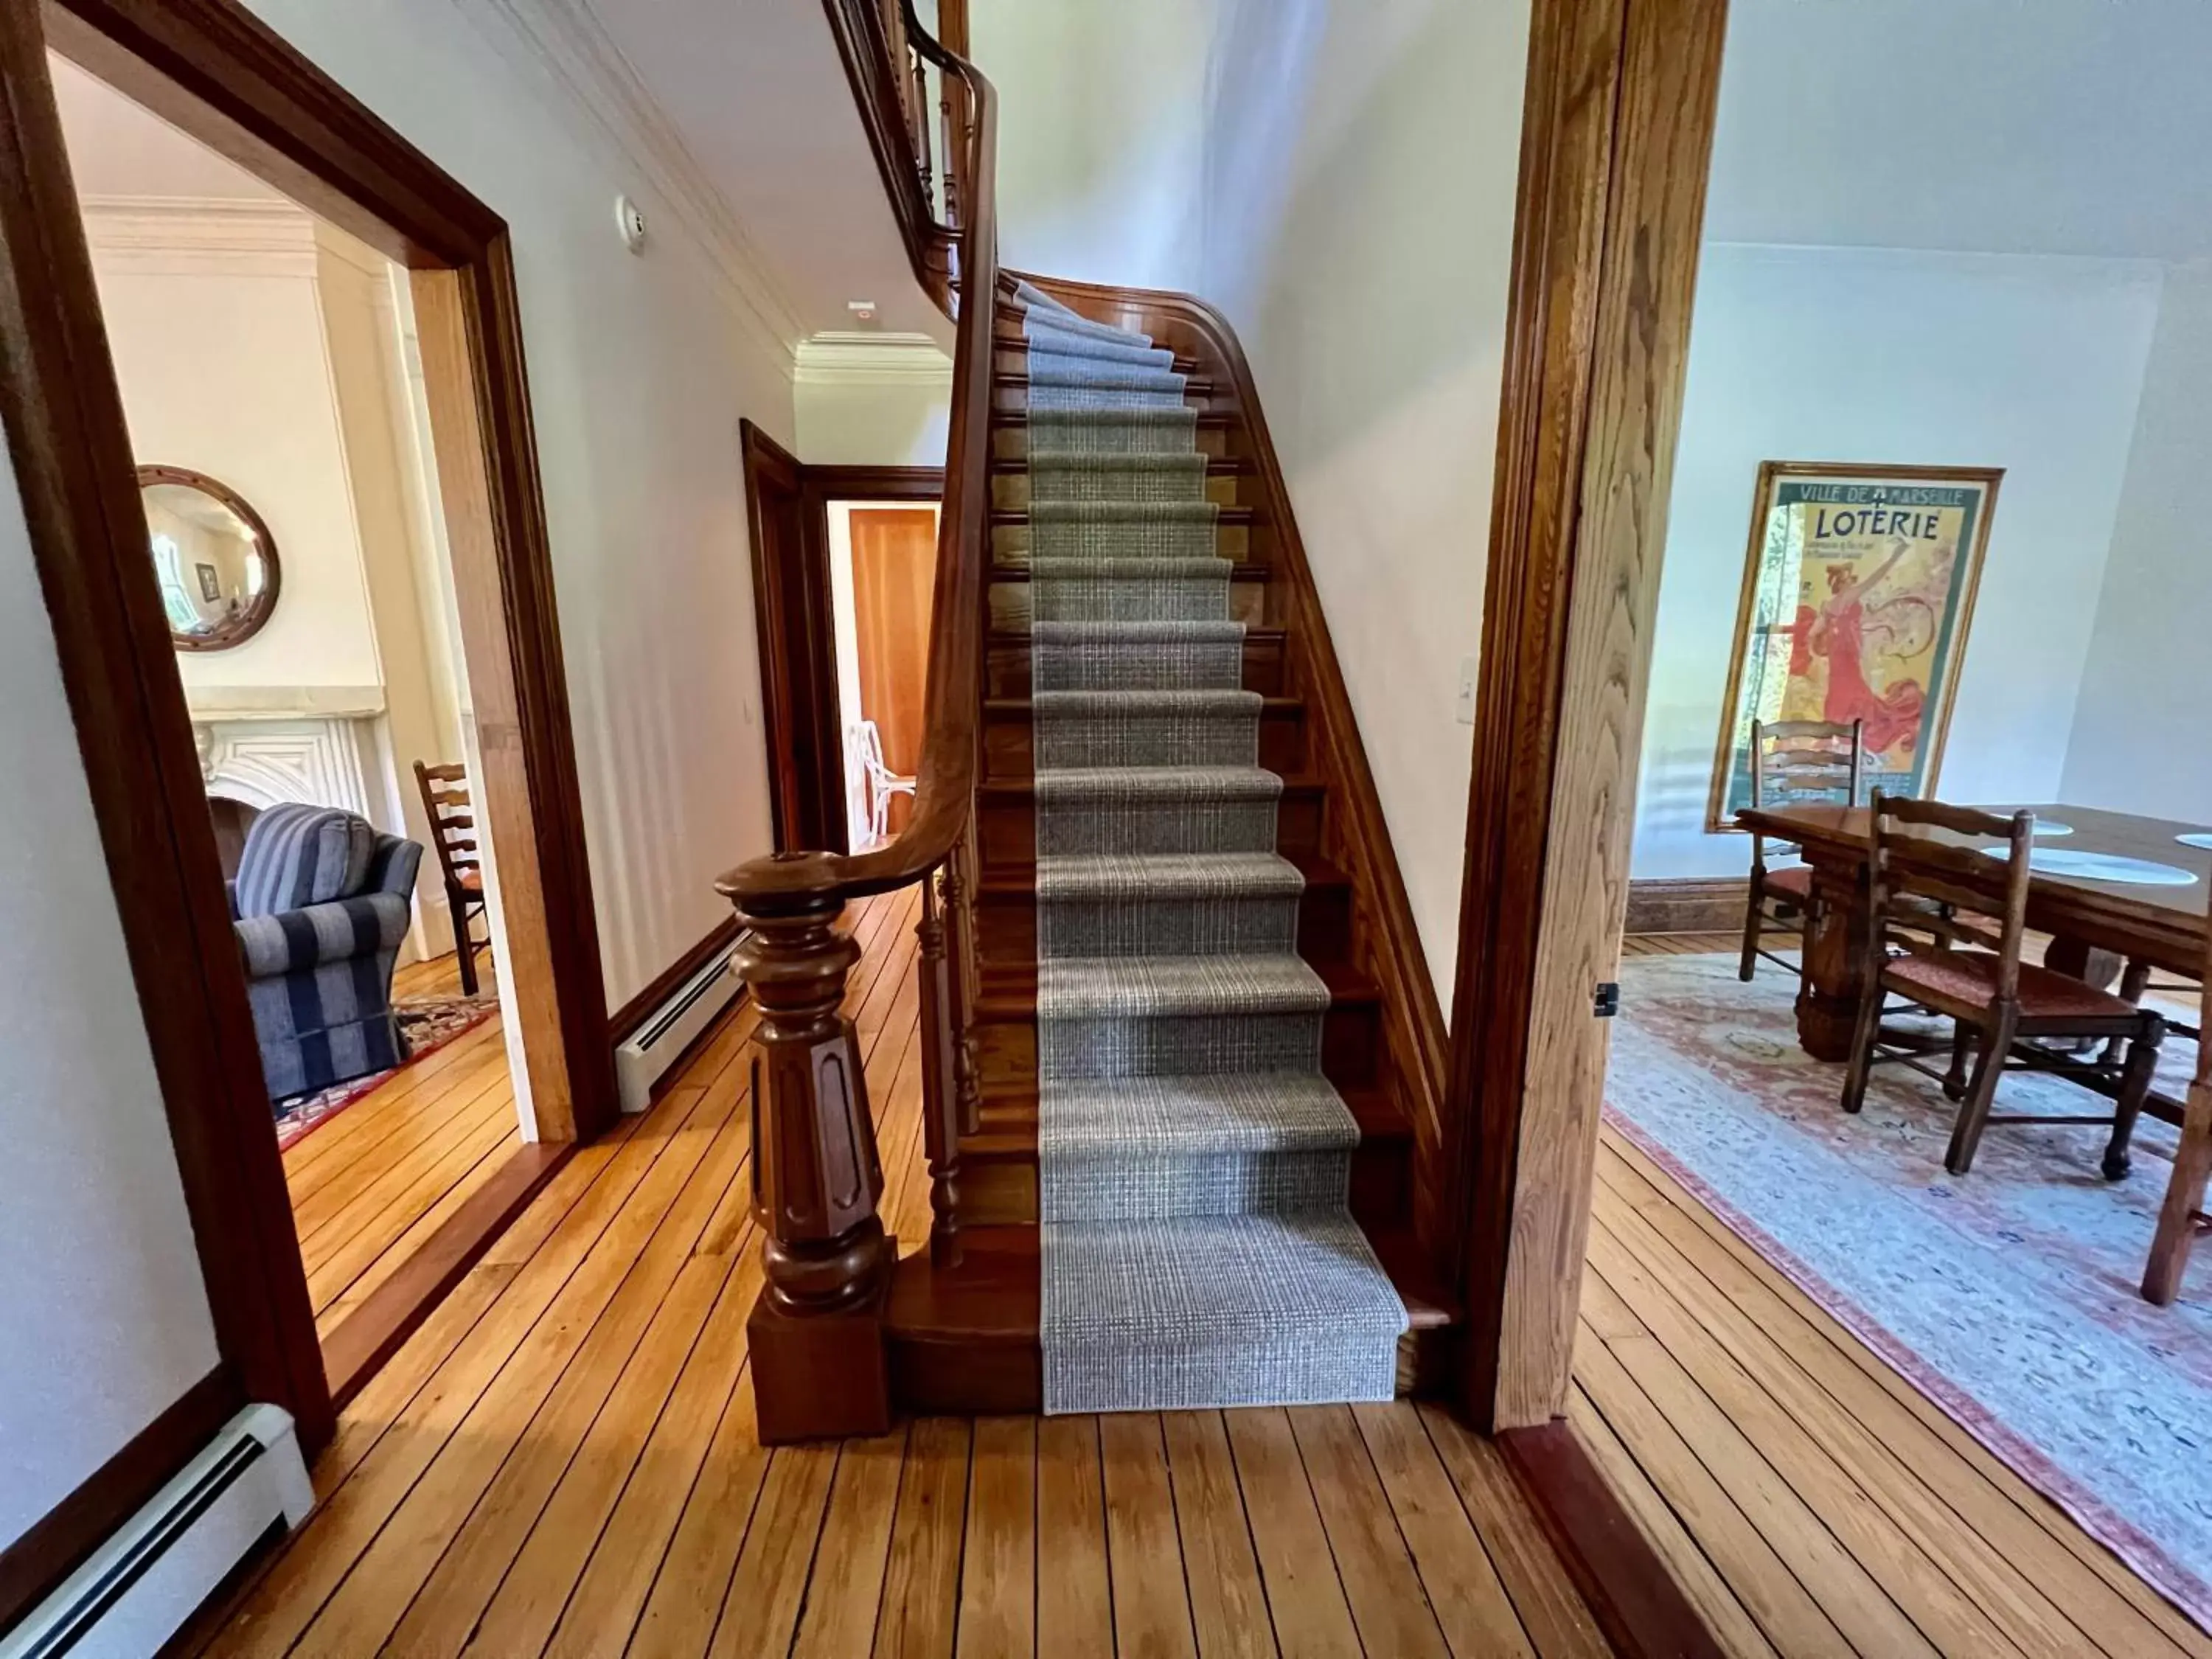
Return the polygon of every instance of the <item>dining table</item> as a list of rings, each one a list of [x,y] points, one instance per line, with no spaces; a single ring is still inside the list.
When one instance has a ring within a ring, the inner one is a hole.
[[[2159,974],[2197,982],[2207,963],[2207,895],[2212,889],[2212,826],[2061,803],[2026,805],[2037,817],[2038,845],[2137,860],[2188,873],[2194,879],[2150,884],[2102,880],[2039,867],[2032,854],[2026,916],[2027,928],[2049,935],[2044,964],[2106,988],[2118,981],[2126,963],[2142,963]],[[1847,1061],[1862,994],[1870,915],[1869,808],[1807,802],[1747,809],[1737,813],[1738,826],[1796,846],[1812,872],[1814,899],[1807,927],[1796,1020],[1801,1045],[1814,1059]],[[2008,816],[2023,807],[2005,804],[1979,809]]]

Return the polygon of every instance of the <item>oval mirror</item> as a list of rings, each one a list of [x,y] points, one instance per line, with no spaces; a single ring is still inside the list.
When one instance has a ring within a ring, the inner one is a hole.
[[[229,649],[250,638],[265,624],[278,597],[280,574],[276,549],[264,521],[236,491],[203,473],[180,467],[147,465],[137,471],[153,561],[175,647],[186,652]]]

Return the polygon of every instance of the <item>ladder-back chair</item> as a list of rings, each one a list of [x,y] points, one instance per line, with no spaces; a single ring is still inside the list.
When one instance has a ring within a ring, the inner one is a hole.
[[[2187,1098],[2180,1139],[2142,1286],[2142,1297],[2160,1307],[2171,1304],[2179,1293],[2196,1237],[2212,1225],[2203,1209],[2209,1173],[2212,1175],[2212,1049],[2203,1042],[2201,1013],[2197,1031],[2197,1061]],[[2200,997],[2212,983],[2212,937],[2208,938],[2207,957],[2198,980]]]
[[[1753,808],[1815,804],[1858,806],[1863,769],[1863,724],[1809,720],[1753,721],[1750,741],[1750,802]],[[1773,867],[1767,863],[1767,836],[1753,830],[1752,862],[1739,977],[1747,982],[1753,978],[1759,957],[1801,974],[1802,967],[1763,948],[1763,933],[1778,931],[1802,936],[1810,927],[1816,902],[1811,870],[1802,864]]]
[[[2021,961],[2034,823],[2032,811],[2004,817],[1942,803],[1891,797],[1877,788],[1871,798],[1869,859],[1872,914],[1861,971],[1862,1002],[1842,1103],[1846,1112],[1859,1111],[1872,1065],[1900,1062],[1941,1084],[1947,1097],[1961,1103],[1945,1164],[1954,1176],[1968,1174],[1984,1127],[1993,1123],[2110,1125],[2112,1132],[2101,1167],[2109,1180],[2126,1175],[2130,1138],[2151,1083],[2165,1027],[2161,1016],[2065,974]],[[2112,1115],[1992,1115],[1999,1076],[2008,1068],[2055,1074],[2115,1099]],[[1953,1021],[1951,1067],[1941,1074],[1922,1062],[1917,1045],[1882,1043],[1882,1016],[1891,996]],[[1932,908],[1946,918],[1979,917],[1996,925],[1989,933],[1967,923],[1923,945]],[[2081,1039],[2103,1040],[2110,1046],[2084,1060],[2053,1046]],[[1995,949],[1949,948],[1992,937]]]
[[[489,949],[489,939],[480,945],[471,934],[472,918],[483,913],[486,902],[466,768],[457,763],[428,767],[417,759],[413,767],[431,830],[432,845],[440,867],[451,916],[461,988],[465,996],[476,996],[479,987],[473,958],[477,949]]]

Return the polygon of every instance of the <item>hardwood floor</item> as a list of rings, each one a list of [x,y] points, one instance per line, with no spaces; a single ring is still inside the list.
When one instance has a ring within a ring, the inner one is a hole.
[[[1443,1414],[1413,1406],[1061,1419],[916,1419],[884,1439],[765,1451],[754,1437],[743,1326],[760,1271],[748,1206],[747,1010],[711,1036],[655,1109],[576,1155],[347,1410],[314,1474],[321,1504],[202,1650],[223,1655],[422,1655],[1085,1654],[1599,1655],[1605,1646],[1497,1452]],[[884,1214],[910,1247],[926,1234],[912,891],[858,906],[853,924],[866,953],[847,1004],[860,1034],[887,1174]]]
[[[413,1063],[284,1151],[283,1160],[319,1335],[326,1340],[331,1333],[491,1178],[521,1143],[499,1018],[495,1016]],[[455,959],[450,956],[400,969],[395,976],[394,996],[402,999],[459,995]]]
[[[2212,1656],[2212,1641],[1790,1284],[1638,1151],[1607,1129],[1602,1136],[1571,1418],[1725,1647],[1743,1655],[1866,1655]],[[1736,949],[1728,935],[1629,940],[1630,955]]]

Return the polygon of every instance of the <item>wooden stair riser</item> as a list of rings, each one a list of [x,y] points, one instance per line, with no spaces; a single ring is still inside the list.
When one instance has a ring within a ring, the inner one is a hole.
[[[987,696],[993,698],[1027,696],[1033,684],[1030,641],[1025,630],[992,634],[988,643]],[[1285,639],[1280,629],[1255,629],[1245,638],[1242,681],[1243,689],[1270,696],[1285,695],[1288,690],[1285,659]]]
[[[1322,1017],[1322,1073],[1341,1091],[1367,1088],[1378,1083],[1378,1057],[1382,1040],[1381,1007],[1370,995],[1334,1000]],[[986,1091],[1000,1092],[1035,1086],[1038,1069],[1036,1019],[1033,1004],[1024,1011],[995,1008],[988,1002],[979,1007],[975,1034],[980,1085]]]
[[[1028,429],[1024,419],[1016,416],[995,421],[992,428],[993,456],[1001,462],[1026,458]],[[1210,458],[1224,458],[1230,454],[1229,442],[1231,428],[1227,413],[1201,411],[1197,422],[1196,442],[1198,450]]]
[[[994,969],[1027,969],[1037,961],[1036,900],[1035,891],[991,886],[988,878],[976,901],[977,945],[986,972]],[[1351,948],[1352,893],[1348,881],[1339,876],[1310,884],[1299,900],[1297,945],[1299,956],[1319,967],[1347,962]]]
[[[987,787],[981,795],[979,848],[985,876],[1012,867],[1032,867],[1036,855],[1033,799],[1026,790],[994,790]],[[1278,809],[1277,850],[1284,856],[1300,861],[1317,855],[1322,841],[1326,794],[1317,785],[1293,779],[1287,781]]]
[[[986,781],[1031,778],[1035,775],[1034,735],[1029,703],[995,701],[986,705],[985,718],[984,777]],[[1259,723],[1258,765],[1284,776],[1304,770],[1306,756],[1303,705],[1294,700],[1270,700],[1264,705]]]
[[[991,476],[994,509],[1001,512],[1026,512],[1030,501],[1030,481],[1027,471],[1009,465],[994,467]],[[1224,508],[1235,508],[1243,504],[1240,490],[1243,480],[1237,470],[1225,464],[1218,469],[1209,469],[1206,482],[1206,497]]]
[[[994,410],[1009,414],[1027,412],[1030,385],[1025,356],[1021,363],[1010,367],[1002,362],[994,368],[993,381]],[[1201,410],[1216,406],[1216,399],[1226,394],[1210,377],[1185,376],[1185,402]]]

